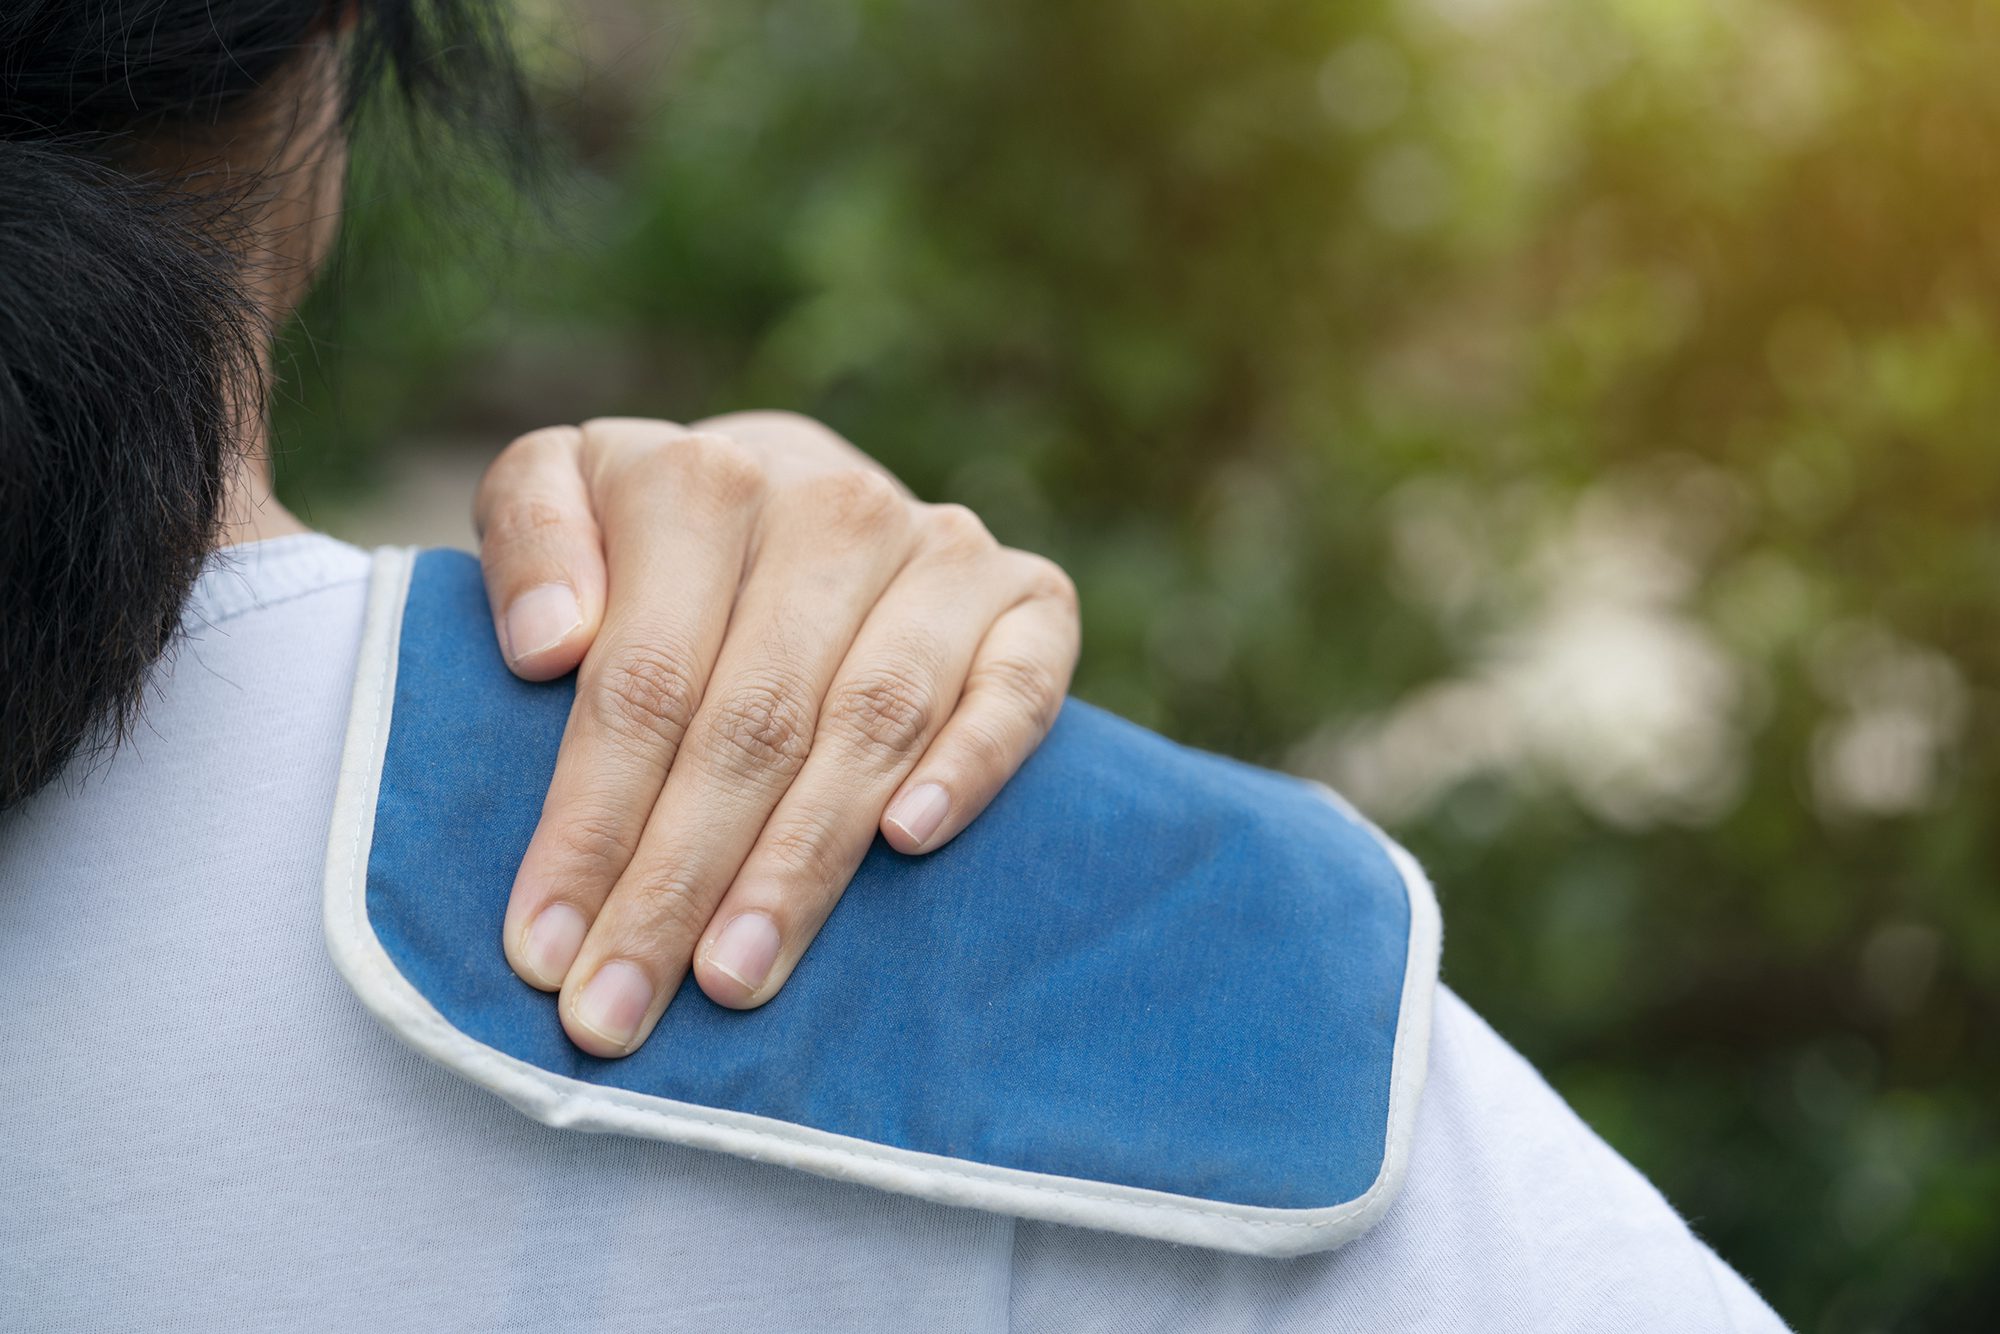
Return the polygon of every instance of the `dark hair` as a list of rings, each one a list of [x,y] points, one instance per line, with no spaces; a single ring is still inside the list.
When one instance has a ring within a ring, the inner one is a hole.
[[[230,235],[257,187],[169,177],[158,165],[166,136],[189,141],[267,110],[278,125],[293,109],[263,106],[302,50],[346,26],[340,113],[343,133],[377,90],[409,111],[514,150],[531,139],[527,102],[495,0],[11,0],[0,8],[0,676],[0,810],[25,798],[79,757],[114,746],[133,724],[147,672],[175,639],[183,605],[218,533],[225,483],[247,428],[262,411],[262,342],[271,334],[248,296]]]

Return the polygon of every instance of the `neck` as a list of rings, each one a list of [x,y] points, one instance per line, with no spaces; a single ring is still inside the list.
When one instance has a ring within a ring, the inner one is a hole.
[[[231,472],[225,488],[220,546],[234,546],[312,531],[278,501],[273,488],[268,422],[260,415]]]
[[[243,170],[274,187],[247,212],[244,276],[264,324],[256,365],[248,370],[235,400],[243,426],[242,445],[226,483],[219,545],[233,546],[312,531],[278,501],[273,490],[269,424],[264,410],[272,380],[271,343],[304,296],[320,261],[330,248],[338,221],[346,146],[337,129],[337,58],[302,63],[290,77],[297,90],[287,101],[294,113],[274,142],[267,137],[226,138],[221,147],[207,141],[174,144],[171,175],[196,178],[206,172]]]

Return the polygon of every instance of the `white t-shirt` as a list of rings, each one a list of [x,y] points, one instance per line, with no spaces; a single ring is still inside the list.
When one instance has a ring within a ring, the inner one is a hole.
[[[1369,1234],[1330,1254],[1281,1261],[1220,1254],[935,1205],[688,1148],[548,1129],[402,1047],[353,998],[327,958],[320,927],[321,869],[369,562],[363,552],[316,535],[239,548],[215,559],[187,613],[192,638],[159,674],[139,733],[106,764],[0,817],[0,1072],[0,1330],[894,1330],[1745,1331],[1783,1328],[1766,1306],[1692,1234],[1652,1187],[1586,1128],[1520,1058],[1453,995],[1441,994],[1409,1173],[1398,1202]]]

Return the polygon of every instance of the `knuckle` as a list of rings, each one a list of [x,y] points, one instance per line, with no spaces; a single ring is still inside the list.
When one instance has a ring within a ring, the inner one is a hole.
[[[568,518],[560,508],[542,499],[522,497],[492,502],[485,511],[483,540],[488,549],[541,543],[565,527]]]
[[[826,723],[866,750],[890,758],[904,757],[916,752],[930,732],[933,719],[933,695],[910,673],[891,668],[874,668],[842,686],[827,707]]]
[[[577,814],[561,822],[554,831],[558,854],[584,877],[604,882],[615,880],[625,869],[635,848],[634,835],[616,821],[602,814],[586,812]]]
[[[870,468],[852,468],[817,477],[800,486],[796,502],[820,525],[857,535],[875,535],[901,521],[908,504],[888,477]]]
[[[998,545],[983,522],[972,510],[960,504],[949,503],[930,506],[926,514],[926,523],[933,548],[947,555],[968,555],[989,552]]]
[[[528,478],[550,466],[572,465],[582,433],[575,426],[551,426],[527,433],[514,439],[497,454],[482,475],[474,496],[474,521],[483,535],[492,522],[492,513],[502,506],[507,497],[520,489]]]
[[[1047,600],[1074,612],[1079,607],[1079,592],[1072,577],[1060,565],[1046,557],[1031,553],[1023,553],[1027,566],[1027,578],[1030,597]]]
[[[1053,724],[1062,703],[1060,685],[1048,666],[1034,659],[1010,655],[1000,655],[978,663],[968,677],[965,693],[988,695],[1025,716],[1044,732]]]
[[[770,774],[786,777],[796,774],[804,763],[811,745],[811,723],[796,691],[764,684],[742,685],[703,711],[705,744],[701,748],[712,764],[739,777]]]
[[[650,460],[662,442],[684,432],[677,424],[660,420],[639,418],[597,417],[584,420],[578,429],[578,449],[581,462],[597,484],[624,479],[643,461]]]
[[[707,926],[711,905],[695,884],[683,875],[660,871],[634,877],[616,893],[621,935],[627,947],[619,952],[643,957],[666,954],[673,940],[691,939]]]
[[[622,441],[637,437],[651,439],[678,432],[681,428],[674,423],[663,419],[623,416],[596,416],[582,420],[579,429],[586,441],[593,440],[608,444],[618,437]]]
[[[588,692],[600,722],[616,735],[629,739],[654,739],[676,748],[686,733],[698,705],[699,689],[686,664],[685,656],[659,648],[640,646],[626,649],[607,663],[591,682]]]
[[[838,864],[834,855],[835,837],[830,817],[822,814],[799,814],[765,836],[763,852],[775,869],[785,878],[814,885],[829,886],[841,884],[846,880],[845,868]]]
[[[527,432],[515,438],[501,451],[496,463],[504,462],[510,464],[539,462],[552,455],[566,455],[580,443],[583,434],[579,427],[571,425],[554,425]]]
[[[764,469],[750,449],[730,436],[712,432],[691,432],[666,439],[654,452],[658,467],[666,473],[677,490],[711,495],[726,502],[742,501],[757,493],[764,484]]]
[[[1016,762],[1014,749],[988,719],[968,719],[958,728],[955,739],[959,757],[972,772],[1004,776],[1012,770]]]
[[[831,435],[830,429],[814,419],[789,409],[742,409],[702,419],[691,424],[691,429],[728,435],[743,435],[784,436],[796,438],[816,438]]]

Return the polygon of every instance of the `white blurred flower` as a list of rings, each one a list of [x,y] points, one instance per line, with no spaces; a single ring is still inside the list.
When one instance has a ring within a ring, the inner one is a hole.
[[[1556,523],[1527,564],[1538,589],[1528,609],[1474,648],[1475,667],[1462,676],[1420,689],[1380,715],[1306,743],[1293,762],[1349,792],[1364,807],[1392,822],[1420,814],[1465,780],[1485,774],[1559,786],[1600,819],[1626,827],[1707,823],[1728,810],[1738,797],[1745,767],[1748,671],[1684,605],[1698,583],[1698,563],[1690,553],[1711,539],[1721,494],[1701,475],[1665,486],[1603,484],[1587,493]],[[1466,583],[1481,579],[1490,600],[1505,604],[1512,572],[1490,551],[1477,551],[1482,534],[1462,521],[1467,497],[1435,487],[1403,495],[1398,554],[1416,567],[1399,572],[1405,585],[1442,594],[1436,602],[1453,608],[1478,595]],[[1671,496],[1703,500],[1698,517],[1675,511]]]
[[[1956,665],[1944,654],[1900,639],[1879,625],[1839,626],[1824,635],[1814,651],[1812,665],[1817,684],[1839,711],[1819,728],[1813,745],[1812,792],[1820,813],[1834,819],[1889,816],[1922,810],[1933,800],[1944,775],[1948,756],[1962,735],[1967,713],[1967,687]]]

